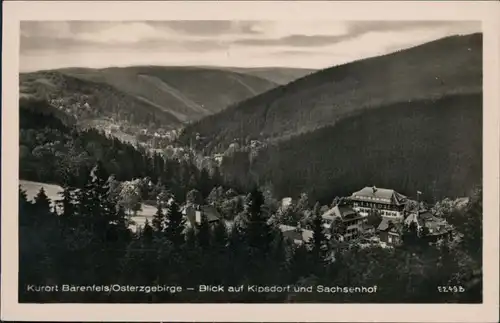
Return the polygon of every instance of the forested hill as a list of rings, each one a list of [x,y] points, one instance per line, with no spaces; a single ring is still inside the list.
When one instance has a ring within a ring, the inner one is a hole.
[[[304,191],[312,199],[327,203],[335,196],[347,196],[367,185],[392,188],[414,198],[417,190],[423,192],[422,198],[429,202],[448,197],[454,198],[468,195],[474,187],[482,184],[482,94],[452,96],[437,100],[415,101],[411,103],[401,103],[374,110],[342,120],[338,124],[273,144],[262,150],[249,162],[249,156],[227,157],[223,165],[224,173],[233,180],[251,181],[257,179],[261,184],[272,183],[275,196],[297,196]],[[243,174],[253,174],[250,178],[242,179]]]
[[[205,196],[209,194],[213,187],[222,185],[217,169],[210,173],[206,169],[200,170],[190,160],[168,160],[157,154],[148,153],[142,148],[137,148],[112,137],[107,137],[95,129],[82,130],[78,127],[73,127],[74,120],[42,101],[23,100],[20,105],[19,154],[19,179],[67,186],[82,187],[88,180],[91,169],[99,162],[107,173],[112,174],[117,181],[127,181],[140,178],[148,178],[155,184],[167,187],[170,191],[179,201],[183,201],[188,191],[196,188]]]
[[[459,94],[478,93],[482,92],[482,33],[462,36],[452,36],[387,55],[362,60],[322,70],[237,104],[219,113],[203,119],[186,128],[180,141],[187,142],[199,134],[205,139],[198,143],[210,152],[226,149],[229,144],[236,142],[243,144],[252,139],[265,140],[271,138],[283,138],[314,130],[337,122],[347,117],[363,112],[369,108],[377,108],[400,102],[430,99]],[[401,103],[400,108],[407,107]],[[397,122],[392,119],[387,122]]]
[[[213,68],[144,66],[98,69],[80,68],[71,68],[30,73],[20,75],[20,89],[22,97],[30,97],[63,100],[65,105],[90,101],[90,105],[98,107],[102,116],[112,116],[119,120],[124,120],[134,123],[148,123],[154,121],[166,128],[175,127],[182,123],[195,120],[222,110],[232,104],[256,95],[275,87],[276,83],[257,76]]]
[[[179,126],[180,120],[169,112],[161,110],[138,98],[123,92],[108,84],[97,81],[85,80],[56,71],[44,71],[20,75],[20,100],[43,101],[49,102],[51,106],[68,115],[75,117],[80,121],[97,119],[110,120],[117,124],[131,124],[145,127],[149,126],[169,128]]]

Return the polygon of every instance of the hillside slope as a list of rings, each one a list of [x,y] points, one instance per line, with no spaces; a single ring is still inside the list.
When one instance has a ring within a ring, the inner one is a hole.
[[[482,94],[468,95],[455,95],[436,100],[427,100],[396,104],[377,109],[371,109],[361,114],[347,118],[331,126],[270,145],[264,149],[248,164],[250,168],[245,170],[230,167],[237,164],[227,160],[223,169],[232,180],[242,180],[242,174],[254,174],[247,181],[257,180],[261,184],[271,183],[277,196],[295,196],[306,191],[313,200],[318,199],[329,204],[334,196],[345,196],[368,185],[392,188],[414,198],[417,190],[423,192],[422,198],[428,201],[449,197],[467,196],[474,186],[482,183]]]
[[[121,124],[128,123],[139,126],[150,126],[170,128],[176,127],[181,124],[180,120],[170,113],[159,109],[141,100],[134,96],[118,90],[114,87],[98,80],[85,80],[56,71],[43,71],[20,75],[20,100],[45,100],[60,111],[77,118],[79,122],[96,119],[104,119]]]
[[[355,115],[369,108],[376,108],[397,103],[436,98],[458,94],[478,93],[482,91],[482,34],[475,34],[463,36],[453,36],[387,55],[362,60],[330,68],[320,71],[237,104],[217,114],[203,119],[186,128],[180,141],[187,142],[199,134],[206,139],[198,143],[210,152],[226,149],[231,142],[245,143],[250,139],[264,140],[285,138],[314,130],[325,126],[334,124],[344,118]]]
[[[175,117],[180,122],[189,122],[220,111],[232,104],[256,95],[275,87],[278,84],[256,76],[238,73],[231,71],[206,68],[184,67],[134,66],[134,67],[95,69],[77,68],[62,69],[45,73],[59,74],[61,78],[70,78],[85,82],[104,84],[112,87],[116,90],[151,109],[167,113]],[[31,73],[22,76],[21,91],[29,91],[34,84],[23,82],[26,78],[35,78],[41,73]],[[46,82],[42,81],[37,83],[38,87],[44,85],[47,91],[51,91],[52,87]]]
[[[316,71],[312,69],[295,68],[277,67],[248,68],[239,68],[236,67],[232,68],[227,68],[233,71],[244,74],[252,75],[260,77],[281,85],[287,84],[295,80],[303,77],[307,75],[311,74]]]

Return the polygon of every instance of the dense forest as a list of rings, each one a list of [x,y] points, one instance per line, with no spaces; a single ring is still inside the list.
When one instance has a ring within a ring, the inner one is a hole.
[[[227,194],[218,194],[222,182],[217,173],[202,172],[188,162],[165,160],[93,130],[80,131],[42,102],[25,102],[21,105],[20,178],[61,184],[64,188],[54,210],[43,188],[32,201],[28,201],[25,191],[19,190],[19,302],[304,302],[375,302],[379,303],[434,302],[481,302],[482,298],[482,243],[482,194],[480,189],[473,194],[468,206],[462,211],[444,211],[443,216],[458,228],[454,240],[433,246],[416,237],[415,227],[405,228],[402,246],[388,249],[377,247],[363,248],[355,243],[347,245],[326,236],[317,205],[308,215],[307,225],[313,232],[312,239],[299,246],[284,238],[276,223],[276,201],[269,197],[269,192],[253,188],[243,192],[250,192],[238,206],[228,208],[225,217],[235,219],[230,227],[224,220],[210,226],[204,216],[201,223],[186,229],[186,221],[179,209],[194,187],[204,193],[200,198],[214,205],[222,205],[229,201]],[[111,189],[115,179],[128,180],[136,178],[150,177],[160,189],[150,198],[157,203],[157,215],[139,231],[130,230],[130,217]],[[202,285],[272,285],[305,287],[314,286],[377,286],[377,293],[303,293],[292,291],[277,293],[232,292],[216,293],[199,293],[185,289]],[[181,286],[184,292],[124,292],[108,291],[114,285]],[[35,291],[31,285],[61,285],[94,286],[94,292]],[[444,293],[439,289],[444,286],[461,286],[460,290]],[[296,218],[304,218],[306,212],[297,206],[301,214]],[[297,204],[306,204],[304,197]],[[163,194],[167,190],[174,194]]]
[[[462,95],[433,100],[397,104],[376,110],[370,110],[360,115],[345,119],[333,126],[295,137],[289,140],[271,144],[254,154],[249,149],[243,148],[226,155],[221,166],[225,179],[247,189],[257,183],[270,185],[277,197],[291,196],[297,197],[304,192],[312,199],[327,203],[335,196],[347,196],[365,186],[372,185],[391,188],[412,197],[418,189],[423,192],[422,198],[431,202],[447,197],[467,196],[473,187],[481,183],[482,173],[482,95]],[[408,107],[405,111],[399,107],[403,104]]]
[[[378,247],[362,248],[355,244],[346,247],[334,239],[326,239],[319,212],[313,216],[313,237],[305,244],[298,246],[284,239],[280,231],[269,222],[265,198],[259,190],[253,190],[246,199],[242,221],[229,228],[222,221],[211,227],[205,217],[197,226],[185,229],[185,220],[176,201],[158,201],[158,211],[153,220],[135,234],[128,229],[125,213],[109,193],[109,175],[98,162],[84,186],[77,190],[67,186],[57,202],[61,207],[59,214],[55,214],[43,189],[36,195],[34,203],[28,202],[25,192],[20,190],[19,206],[20,236],[19,279],[19,302],[76,302],[80,303],[118,302],[123,303],[146,302],[275,302],[410,303],[460,302],[479,303],[482,299],[481,240],[482,197],[481,190],[477,191],[465,210],[444,215],[459,226],[454,240],[431,245],[416,237],[415,227],[405,228],[402,246],[388,249]],[[203,293],[196,292],[198,285],[219,285],[228,286],[293,286],[290,291],[278,293],[268,292],[255,293],[245,288],[242,292]],[[330,287],[377,287],[375,293],[315,292],[318,285]],[[152,290],[116,291],[117,286],[150,286]],[[58,290],[41,291],[32,286],[60,286]],[[156,286],[178,286],[174,291],[155,291]],[[293,287],[312,287],[314,292],[295,292]],[[62,284],[69,286],[72,290],[64,292]],[[76,292],[82,288],[91,290]],[[187,291],[190,286],[196,291]]]

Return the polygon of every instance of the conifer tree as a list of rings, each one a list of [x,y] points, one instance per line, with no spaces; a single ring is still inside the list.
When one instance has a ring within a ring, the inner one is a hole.
[[[23,189],[22,189],[21,185],[18,186],[19,202],[23,204],[24,204],[28,203],[27,192]]]
[[[188,248],[189,249],[193,249],[196,245],[196,236],[195,229],[192,227],[188,227],[185,232],[185,240],[186,244],[185,244]]]
[[[111,201],[110,196],[109,181],[108,183],[109,176],[100,161],[98,161],[92,170],[88,180],[85,186],[81,191],[80,199],[79,203],[82,214],[80,215],[84,217],[89,229],[95,236],[101,240],[105,240],[109,230],[111,222],[116,222],[116,207]]]
[[[274,277],[274,279],[278,279],[282,278],[282,274],[288,270],[287,255],[287,251],[285,243],[282,232],[278,229],[275,229],[273,233],[273,240],[271,246],[271,258],[274,263],[274,267],[273,269],[279,277]]]
[[[69,186],[66,186],[59,194],[62,198],[56,202],[61,207],[62,211],[62,216],[66,218],[68,218],[74,215],[75,211],[75,209],[73,191]]]
[[[197,238],[198,244],[202,249],[206,249],[209,247],[210,243],[211,229],[208,220],[207,216],[202,211],[200,222],[199,224],[196,224],[197,230]]]
[[[46,196],[45,189],[41,187],[38,193],[35,197],[35,208],[37,213],[43,216],[50,214],[51,210],[50,208],[51,202],[47,195]]]
[[[32,203],[28,201],[27,195],[26,191],[21,188],[21,186],[19,186],[19,221],[20,225],[31,225],[32,219],[30,205],[31,207]]]
[[[153,229],[156,232],[161,232],[164,230],[165,224],[165,215],[163,214],[162,205],[162,204],[159,200],[157,203],[157,210],[154,216],[152,221]]]
[[[262,207],[264,203],[264,198],[262,194],[258,189],[254,189],[248,197],[247,211],[248,221],[244,231],[248,246],[260,255],[265,255],[269,249],[269,246],[272,240],[272,229],[262,211]]]
[[[229,241],[228,231],[225,222],[221,219],[222,220],[218,221],[214,227],[213,232],[213,238],[214,244],[220,248],[225,248],[227,245]]]
[[[130,234],[130,232],[129,228],[130,224],[133,224],[129,219],[126,214],[124,207],[122,205],[118,205],[116,206],[115,207],[114,218],[113,223],[115,228],[119,234],[120,238],[125,238],[125,240],[127,239]]]
[[[318,208],[315,208],[315,212],[313,215],[312,225],[313,235],[309,242],[311,249],[311,253],[315,264],[321,268],[324,264],[326,258],[327,246],[327,239],[324,231],[325,231],[322,218],[319,212],[319,205]]]
[[[182,214],[176,201],[175,200],[171,202],[168,208],[167,219],[167,223],[164,231],[166,236],[169,241],[171,241],[174,246],[179,247],[184,243],[185,220]]]
[[[153,234],[153,229],[151,225],[150,226],[149,221],[147,218],[144,227],[142,231],[141,236],[144,240],[146,244],[150,244],[152,242]]]
[[[201,171],[199,181],[199,188],[200,192],[203,197],[207,197],[210,192],[212,185],[210,176],[206,168],[203,168]]]

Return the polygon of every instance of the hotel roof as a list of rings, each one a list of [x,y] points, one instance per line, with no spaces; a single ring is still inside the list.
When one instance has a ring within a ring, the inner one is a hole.
[[[385,218],[384,217],[377,228],[378,231],[389,231],[392,229],[394,229],[395,231],[399,231],[403,228],[402,227],[401,223],[392,221],[392,220]]]
[[[339,218],[344,221],[351,220],[353,219],[363,217],[357,213],[354,209],[347,205],[338,205],[325,212],[321,217],[325,220],[334,220],[335,218]]]
[[[359,201],[380,203],[384,204],[401,205],[405,203],[407,199],[407,197],[391,189],[380,188],[372,187],[366,187],[361,190],[353,193],[350,200],[355,200]]]

